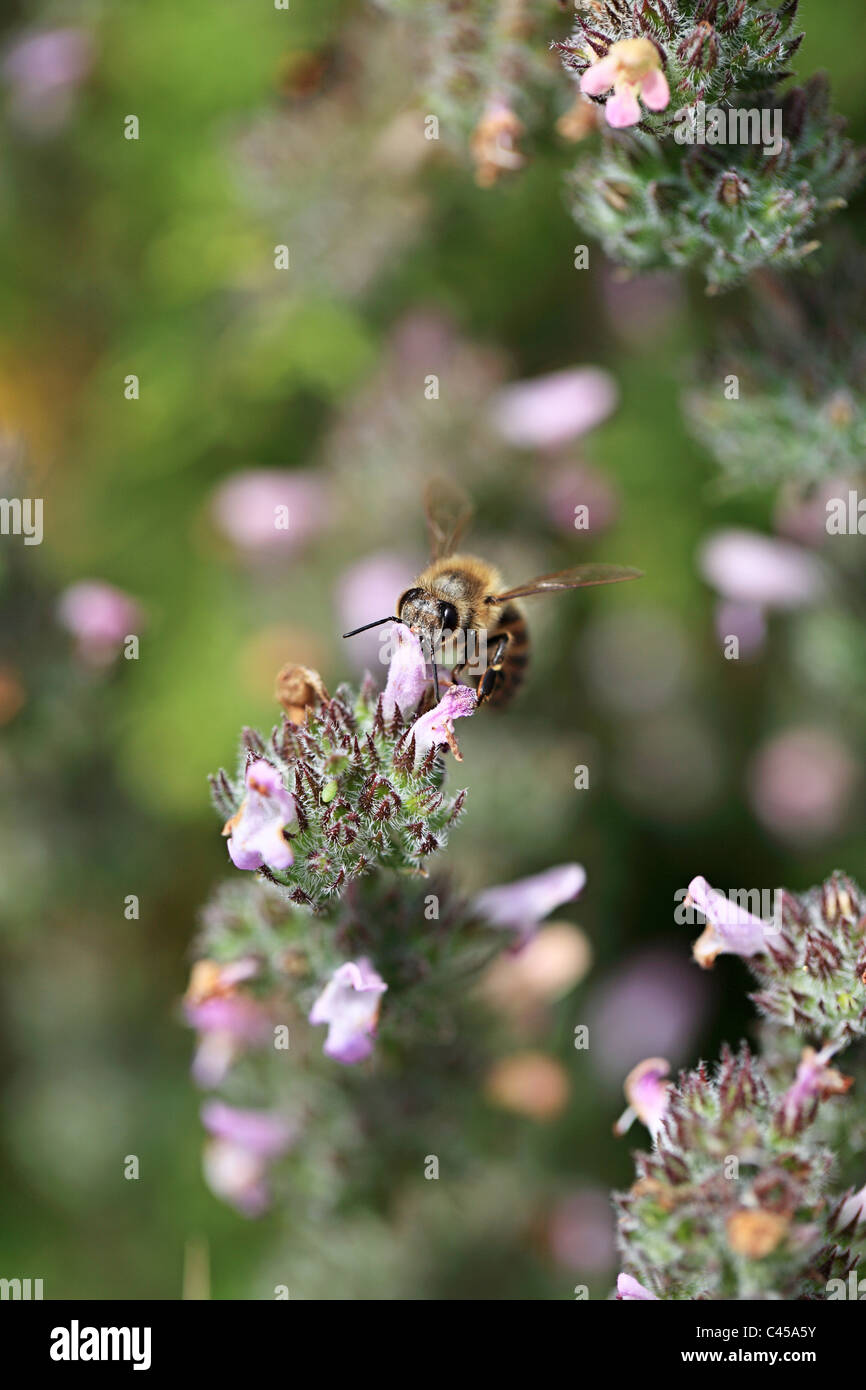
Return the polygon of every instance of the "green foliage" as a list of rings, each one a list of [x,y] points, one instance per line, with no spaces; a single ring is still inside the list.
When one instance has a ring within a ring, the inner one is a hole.
[[[798,267],[816,248],[813,232],[830,213],[841,205],[861,178],[863,155],[842,134],[842,123],[828,116],[826,82],[815,77],[802,88],[792,90],[781,101],[783,140],[779,156],[765,154],[761,146],[694,145],[686,147],[640,135],[624,138],[605,137],[601,149],[582,158],[570,179],[575,217],[585,232],[598,237],[611,259],[638,272],[666,268],[699,270],[711,289],[728,289],[764,265],[783,270]],[[764,105],[773,105],[776,99],[765,94]]]
[[[836,875],[823,885],[801,895],[781,894],[780,932],[769,937],[767,954],[750,958],[750,965],[762,984],[759,992],[751,996],[762,1012],[778,1024],[793,1029],[806,1037],[847,1045],[866,1036],[866,938],[866,902],[857,886],[843,875]]]
[[[800,0],[772,4],[762,0],[638,0],[586,0],[578,6],[577,23],[571,44],[561,46],[566,67],[579,76],[589,64],[606,55],[611,43],[640,36],[650,39],[663,55],[664,66],[673,104],[663,113],[645,113],[644,127],[660,134],[671,130],[674,111],[702,101],[707,105],[725,105],[763,92],[790,74],[789,65],[804,38],[795,23]]]
[[[817,1263],[824,1241],[818,1218],[826,1207],[822,1191],[832,1167],[832,1155],[809,1134],[791,1137],[781,1132],[776,1122],[777,1099],[759,1063],[745,1046],[737,1056],[726,1050],[714,1078],[703,1066],[682,1076],[670,1100],[664,1128],[654,1152],[637,1156],[637,1181],[629,1192],[617,1194],[621,1242],[627,1270],[659,1298],[682,1299],[709,1298],[752,1299],[773,1294],[786,1298],[802,1296],[804,1279]],[[759,1258],[731,1245],[737,1242],[737,1221],[755,1222],[753,1251],[760,1249],[762,1236],[770,1248]]]
[[[819,258],[812,269],[825,272],[791,278],[766,280],[757,289],[748,311],[720,328],[717,348],[701,364],[700,382],[737,375],[740,394],[735,408],[730,409],[716,388],[695,384],[686,395],[685,409],[694,432],[716,460],[733,488],[789,482],[804,486],[835,474],[854,478],[861,471],[866,450],[866,340],[862,327],[866,310],[866,259],[856,247],[844,244],[842,248],[828,247],[828,256]]]
[[[244,770],[250,760],[263,757],[277,767],[285,787],[293,794],[300,827],[291,840],[295,863],[283,872],[268,870],[287,890],[293,902],[316,907],[374,866],[420,873],[427,858],[446,843],[448,829],[461,812],[465,792],[450,796],[444,792],[445,768],[434,747],[416,764],[414,739],[397,709],[389,721],[384,720],[380,698],[371,680],[356,694],[344,685],[300,726],[285,717],[267,741],[253,730],[245,730],[240,771],[234,782],[222,770],[211,781],[215,804],[227,819],[239,812],[244,796]]]
[[[838,1050],[866,1035],[866,923],[863,894],[852,881],[838,874],[803,895],[783,894],[780,933],[768,938],[767,953],[748,958],[763,987],[752,999],[772,1022],[763,1032],[766,1061],[743,1046],[737,1056],[725,1047],[715,1076],[702,1064],[671,1086],[652,1153],[637,1156],[637,1182],[616,1199],[621,1214],[620,1239],[627,1270],[657,1297],[673,1299],[828,1298],[828,1280],[846,1277],[866,1249],[866,1215],[844,1207],[850,1193],[828,1198],[827,1182],[835,1176],[836,1160],[827,1140],[827,1107],[838,1107],[850,1081],[828,1064]],[[798,1063],[792,1033],[824,1043],[821,1054],[807,1048]]]

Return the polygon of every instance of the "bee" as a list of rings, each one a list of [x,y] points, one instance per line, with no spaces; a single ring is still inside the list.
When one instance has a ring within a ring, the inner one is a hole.
[[[400,622],[416,635],[432,661],[434,688],[439,699],[439,679],[435,654],[444,642],[462,634],[466,650],[484,652],[485,664],[476,684],[478,703],[502,708],[511,700],[524,679],[529,659],[529,633],[520,599],[543,594],[640,578],[641,570],[612,564],[590,563],[539,576],[508,588],[496,567],[479,557],[457,552],[460,539],[473,514],[473,508],[459,488],[438,478],[425,491],[425,510],[431,543],[431,562],[397,600],[395,613],[343,634],[346,638],[388,622]],[[464,660],[451,671],[451,680],[457,682],[468,663]]]

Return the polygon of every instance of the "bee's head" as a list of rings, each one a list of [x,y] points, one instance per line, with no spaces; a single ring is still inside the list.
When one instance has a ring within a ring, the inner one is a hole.
[[[438,598],[429,591],[418,587],[414,587],[407,590],[400,598],[397,605],[397,614],[399,621],[409,628],[420,639],[427,639],[432,642],[441,638],[443,633],[453,633],[457,630],[459,622],[457,611],[453,605]]]

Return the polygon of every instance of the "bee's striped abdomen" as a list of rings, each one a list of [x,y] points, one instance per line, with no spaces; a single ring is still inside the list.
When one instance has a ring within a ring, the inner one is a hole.
[[[488,631],[487,640],[488,659],[492,659],[499,638],[504,634],[508,637],[503,663],[488,701],[491,706],[501,707],[508,703],[518,689],[524,679],[529,658],[529,638],[527,624],[523,613],[516,603],[507,604],[494,628]]]

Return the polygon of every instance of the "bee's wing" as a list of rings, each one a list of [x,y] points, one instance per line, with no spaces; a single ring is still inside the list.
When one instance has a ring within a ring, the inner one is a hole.
[[[631,567],[600,563],[587,563],[553,573],[542,575],[518,585],[507,591],[491,597],[498,603],[517,598],[583,587],[624,581],[642,577],[642,571]]]
[[[453,553],[465,528],[473,515],[473,507],[467,496],[458,485],[440,476],[429,481],[425,489],[424,504],[431,544],[431,558],[435,560]]]

